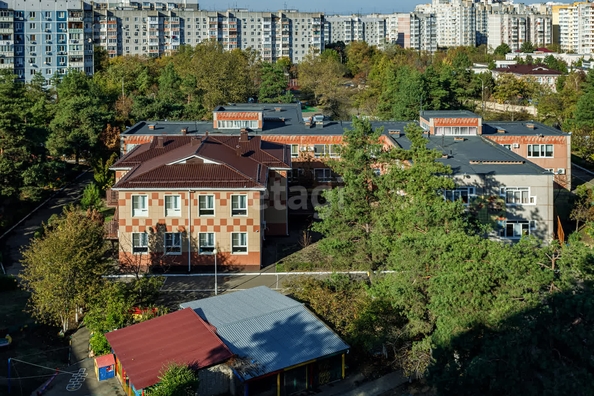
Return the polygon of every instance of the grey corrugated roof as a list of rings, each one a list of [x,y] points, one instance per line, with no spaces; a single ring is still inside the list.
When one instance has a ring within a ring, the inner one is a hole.
[[[246,380],[315,359],[345,351],[350,347],[300,303],[263,286],[255,288],[181,304],[182,308],[191,307],[205,320],[215,327],[220,338],[235,354],[246,363],[235,369],[245,381]]]
[[[438,161],[450,166],[455,174],[487,174],[539,175],[546,173],[544,169],[509,150],[480,136],[464,136],[465,141],[458,141],[453,137],[430,136],[427,148],[435,149],[448,155],[448,158],[437,159]],[[405,149],[410,149],[410,142],[405,134],[397,138],[390,136],[399,146]],[[491,162],[489,163],[470,163],[476,161]]]

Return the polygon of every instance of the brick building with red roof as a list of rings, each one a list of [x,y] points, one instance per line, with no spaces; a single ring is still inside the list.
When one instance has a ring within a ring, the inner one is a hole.
[[[108,194],[117,211],[117,232],[120,248],[120,261],[123,266],[187,266],[189,271],[193,266],[213,265],[216,257],[218,266],[260,269],[261,262],[261,247],[265,235],[286,235],[288,231],[288,214],[285,206],[287,193],[286,174],[291,168],[291,158],[288,146],[265,141],[259,136],[250,136],[246,130],[236,135],[153,136],[150,143],[137,145],[110,168],[116,172],[116,182]]]

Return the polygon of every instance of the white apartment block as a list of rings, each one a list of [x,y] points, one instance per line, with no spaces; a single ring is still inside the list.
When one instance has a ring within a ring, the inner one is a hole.
[[[476,16],[474,4],[475,3],[457,0],[450,3],[434,3],[432,8],[436,16],[437,44],[440,47],[471,46],[476,46]]]
[[[581,54],[591,53],[594,52],[594,4],[590,3],[581,2],[572,4],[552,5],[552,12],[554,36],[555,43],[559,44],[563,51],[570,51]]]
[[[42,0],[33,2],[22,0],[2,0],[0,4],[0,69],[11,69],[20,81],[29,81],[37,74],[41,74],[47,81],[54,76],[64,75],[69,68],[93,75],[92,11],[89,5],[79,0]]]
[[[386,40],[386,18],[377,14],[372,14],[365,16],[352,15],[348,16],[334,15],[325,17],[324,31],[324,37],[327,43],[333,43],[341,41],[347,44],[354,41],[364,41],[371,45],[382,48]]]
[[[283,57],[289,58],[294,62],[298,62],[311,51],[320,52],[324,49],[323,30],[324,17],[322,13],[302,13],[295,10],[286,10],[275,12],[256,12],[239,9],[234,9],[223,12],[197,10],[197,4],[185,5],[154,3],[129,3],[132,5],[112,8],[106,4],[99,4],[95,10],[95,43],[105,48],[111,57],[121,55],[145,55],[154,56],[167,55],[178,49],[180,44],[196,45],[204,41],[217,40],[226,50],[252,48],[258,52],[263,60],[273,62]]]

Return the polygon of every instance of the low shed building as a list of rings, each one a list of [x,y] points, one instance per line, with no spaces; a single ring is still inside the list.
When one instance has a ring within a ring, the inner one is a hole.
[[[300,303],[266,287],[255,288],[181,304],[181,308],[192,308],[203,319],[215,328],[217,334],[229,349],[235,354],[235,358],[228,363],[242,383],[243,389],[238,390],[237,394],[265,396],[289,395],[316,388],[320,385],[345,378],[345,355],[350,347],[319,319]]]
[[[229,349],[216,335],[213,328],[207,324],[191,308],[178,311],[105,334],[115,355],[116,374],[124,389],[126,394],[140,396],[145,394],[145,389],[159,382],[159,377],[166,366],[171,363],[185,364],[197,370],[211,368],[229,360],[233,354]]]

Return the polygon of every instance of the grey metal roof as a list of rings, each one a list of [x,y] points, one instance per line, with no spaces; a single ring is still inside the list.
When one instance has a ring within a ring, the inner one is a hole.
[[[264,286],[245,290],[180,304],[182,308],[190,307],[205,320],[215,327],[220,338],[243,363],[236,370],[243,380],[247,380],[315,359],[343,352],[350,348],[336,334],[299,302],[269,289]]]
[[[450,166],[455,174],[481,174],[504,175],[508,174],[515,175],[541,175],[547,173],[544,169],[509,150],[480,136],[465,136],[463,141],[451,137],[433,136],[428,137],[429,142],[427,147],[443,152],[449,157],[438,159],[438,161]],[[405,134],[398,137],[391,136],[392,140],[405,149],[409,149],[411,144]]]
[[[528,121],[515,122],[503,121],[490,121],[483,124],[482,133],[485,134],[498,134],[497,130],[501,128],[505,130],[505,134],[520,136],[531,136],[541,135],[550,136],[567,135],[563,131],[550,127],[538,122]],[[534,129],[527,128],[527,124],[534,124]]]

